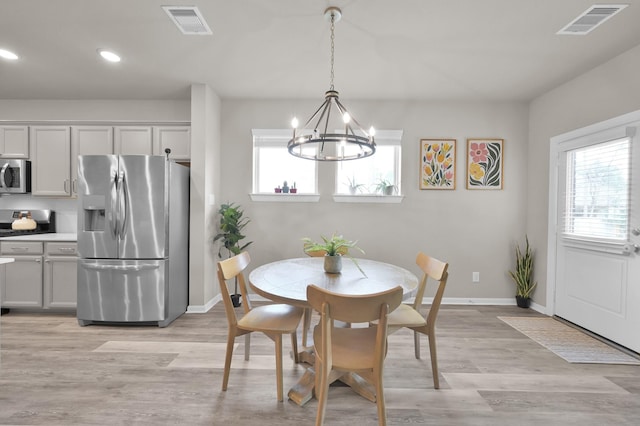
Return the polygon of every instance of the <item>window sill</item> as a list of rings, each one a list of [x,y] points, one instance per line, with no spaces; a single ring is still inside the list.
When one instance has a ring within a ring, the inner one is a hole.
[[[281,193],[265,194],[253,194],[249,194],[252,201],[265,202],[319,202],[320,194],[286,194]]]
[[[356,195],[334,194],[333,198],[335,202],[350,203],[401,203],[404,197],[403,195]]]

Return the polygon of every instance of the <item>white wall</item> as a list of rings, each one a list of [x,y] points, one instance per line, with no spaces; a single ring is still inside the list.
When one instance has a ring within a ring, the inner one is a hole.
[[[400,265],[418,274],[414,261],[418,251],[424,251],[450,263],[450,277],[446,298],[507,298],[512,301],[515,291],[506,271],[512,267],[514,243],[524,241],[526,218],[526,186],[528,118],[528,106],[520,103],[374,102],[353,102],[343,99],[354,116],[365,125],[373,122],[378,129],[403,129],[402,182],[405,198],[401,204],[353,204],[332,202],[334,163],[319,163],[321,201],[317,203],[286,203],[252,202],[249,197],[252,185],[252,128],[287,128],[291,117],[310,115],[318,106],[322,98],[308,102],[283,101],[222,100],[222,188],[217,203],[229,201],[240,204],[251,221],[246,229],[247,241],[255,241],[250,248],[253,267],[280,258],[303,256],[300,239],[305,236],[316,238],[336,231],[351,239],[357,239],[367,257]],[[504,191],[470,191],[465,189],[466,138],[505,138]],[[419,190],[419,139],[435,137],[457,138],[457,188],[453,191]],[[477,284],[471,282],[472,271],[480,271],[481,282]]]
[[[548,182],[550,137],[593,124],[640,109],[640,80],[638,72],[640,68],[640,45],[606,63],[555,89],[534,100],[530,105],[528,161],[527,210],[527,230],[531,243],[536,250],[536,260],[535,277],[539,282],[539,286],[534,295],[535,302],[541,305],[546,305],[547,246],[549,181]]]

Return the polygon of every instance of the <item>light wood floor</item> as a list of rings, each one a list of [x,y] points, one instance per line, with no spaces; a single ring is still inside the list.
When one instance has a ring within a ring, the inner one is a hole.
[[[49,315],[12,312],[1,317],[0,425],[313,425],[317,405],[314,399],[302,408],[289,401],[277,403],[272,342],[264,336],[253,336],[251,361],[244,361],[242,344],[235,351],[228,392],[220,391],[226,334],[226,322],[221,304],[206,314],[185,314],[165,329],[149,326],[126,327],[98,326],[79,327],[73,315]],[[423,341],[423,360],[413,358],[412,335],[405,331],[392,335],[384,373],[388,424],[479,425],[640,425],[640,366],[569,364],[499,320],[498,315],[539,315],[532,311],[514,307],[442,306],[438,323],[438,340],[441,390],[433,390],[426,337]],[[327,409],[327,425],[376,425],[376,406],[342,386],[331,386]],[[305,369],[285,358],[285,390],[294,384]],[[285,351],[290,349],[289,339],[284,339]]]

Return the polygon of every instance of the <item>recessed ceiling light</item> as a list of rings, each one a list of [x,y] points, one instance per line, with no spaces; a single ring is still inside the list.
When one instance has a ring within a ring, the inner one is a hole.
[[[98,49],[97,51],[101,57],[110,62],[120,62],[121,60],[120,56],[119,56],[113,52],[105,49]]]
[[[4,49],[0,49],[0,57],[10,60],[17,60],[18,58],[18,56],[14,53],[10,51]]]

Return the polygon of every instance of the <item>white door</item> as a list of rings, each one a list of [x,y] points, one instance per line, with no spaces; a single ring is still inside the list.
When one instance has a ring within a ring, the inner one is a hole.
[[[555,287],[554,314],[630,349],[640,353],[640,253],[637,248],[640,243],[640,117],[636,114],[625,118],[635,120],[625,123],[617,119],[552,139],[557,155],[557,186],[555,238]]]

